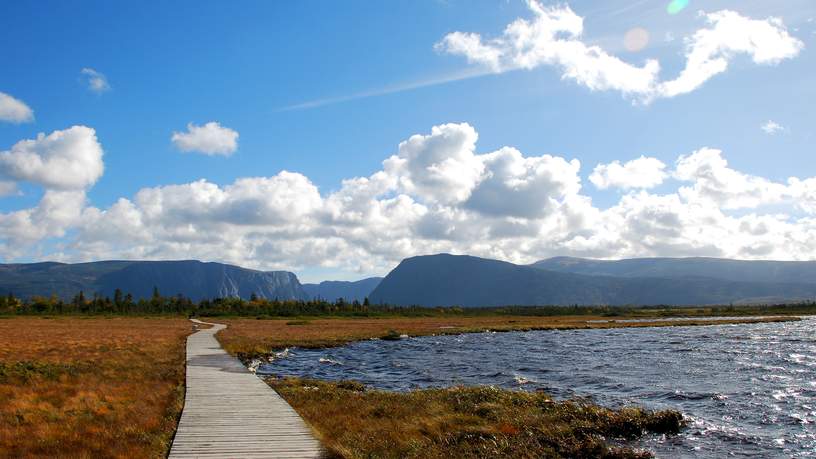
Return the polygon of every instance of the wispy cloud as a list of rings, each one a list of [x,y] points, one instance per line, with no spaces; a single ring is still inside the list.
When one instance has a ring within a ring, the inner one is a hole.
[[[375,97],[402,92],[459,81],[487,75],[494,73],[487,69],[481,68],[468,68],[451,74],[438,77],[397,84],[346,95],[316,99],[300,103],[278,108],[278,112],[310,109],[367,98]]]
[[[90,91],[100,94],[111,89],[106,76],[103,74],[91,68],[83,68],[80,72]]]
[[[0,91],[0,121],[15,123],[29,122],[34,120],[33,110],[22,101]]]
[[[783,133],[787,132],[787,128],[784,126],[772,120],[768,120],[767,122],[763,123],[760,127],[762,131],[769,135],[775,135],[779,133]]]
[[[497,73],[548,66],[559,68],[564,79],[572,80],[594,91],[616,90],[638,101],[648,103],[659,98],[670,98],[695,91],[710,79],[727,70],[730,62],[736,55],[743,54],[750,56],[753,62],[760,65],[775,65],[798,56],[805,44],[790,34],[780,18],[753,19],[728,9],[701,15],[706,24],[684,40],[686,64],[678,76],[671,80],[663,80],[660,76],[661,65],[657,59],[648,59],[640,66],[629,63],[601,48],[584,41],[584,18],[565,5],[547,6],[536,0],[528,0],[528,6],[534,16],[530,19],[520,18],[508,25],[499,37],[484,39],[479,33],[455,31],[446,35],[436,46],[437,51],[465,57],[469,63],[480,65]],[[643,29],[633,29],[625,48],[630,52],[642,50],[648,43],[648,33]]]

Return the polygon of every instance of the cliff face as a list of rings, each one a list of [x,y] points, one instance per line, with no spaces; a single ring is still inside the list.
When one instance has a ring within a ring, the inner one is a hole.
[[[48,296],[55,294],[64,299],[69,299],[81,290],[88,296],[94,293],[111,296],[117,288],[137,298],[150,298],[155,286],[162,295],[168,296],[180,294],[196,301],[206,298],[229,297],[239,297],[247,299],[253,294],[263,298],[294,299],[307,299],[308,295],[294,274],[286,271],[263,272],[219,263],[204,263],[197,261],[112,261],[75,264],[45,263],[9,265],[0,265],[0,294],[12,293],[25,299],[34,295]]]

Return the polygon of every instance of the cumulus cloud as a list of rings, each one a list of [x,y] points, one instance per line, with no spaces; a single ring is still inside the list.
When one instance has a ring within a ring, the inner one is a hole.
[[[520,151],[513,148],[505,147],[495,152],[483,155],[479,158],[486,172],[472,192],[464,207],[490,216],[528,218],[543,217],[559,206],[563,198],[577,194],[581,187],[579,175],[580,161],[546,155],[525,158]]]
[[[27,182],[41,187],[45,190],[36,207],[0,214],[0,257],[11,258],[22,256],[34,245],[47,239],[65,237],[67,230],[79,227],[81,214],[87,206],[86,192],[101,176],[104,170],[103,151],[93,129],[83,126],[75,126],[67,129],[55,131],[47,135],[41,133],[34,139],[19,141],[8,150],[0,153],[0,194],[15,194],[18,182]]]
[[[750,208],[782,202],[789,194],[787,186],[764,178],[742,173],[729,167],[720,150],[709,148],[703,148],[688,155],[680,157],[677,161],[674,176],[678,180],[693,182],[691,186],[683,186],[677,191],[680,195],[691,201],[698,201],[705,200],[728,209]]]
[[[29,247],[48,238],[63,237],[70,228],[75,228],[81,223],[80,218],[86,203],[86,196],[84,191],[72,191],[46,190],[36,207],[7,213],[0,213],[0,255],[7,259],[11,259],[24,255]]]
[[[238,146],[237,142],[239,135],[237,131],[226,127],[222,127],[219,123],[213,121],[200,126],[190,123],[187,126],[187,132],[173,132],[171,140],[176,147],[183,152],[191,152],[200,153],[211,156],[215,155],[230,156],[237,150]]]
[[[653,256],[716,256],[742,258],[804,259],[816,251],[816,178],[791,178],[783,183],[741,172],[730,166],[721,151],[706,147],[681,156],[672,166],[647,157],[599,165],[593,172],[595,186],[629,189],[610,206],[600,209],[582,191],[579,160],[551,154],[529,155],[509,146],[482,153],[477,149],[477,131],[469,124],[445,124],[406,139],[370,176],[345,179],[337,190],[322,192],[306,175],[285,170],[271,176],[240,178],[223,186],[205,180],[146,188],[103,209],[87,202],[85,191],[92,183],[85,174],[70,182],[84,183],[86,188],[59,187],[35,174],[24,176],[46,188],[38,206],[0,215],[0,257],[56,258],[68,261],[117,258],[173,259],[190,257],[230,262],[262,269],[297,269],[321,267],[368,275],[385,273],[404,257],[437,252],[464,253],[525,263],[557,254],[609,258]],[[647,190],[658,182],[672,177],[677,185],[662,195]]]
[[[467,199],[482,173],[483,165],[474,155],[475,145],[478,137],[475,129],[466,124],[448,124],[434,127],[430,135],[415,135],[400,144],[397,154],[385,161],[385,171],[398,178],[400,187],[409,193],[417,195],[430,202],[457,203]]]
[[[15,123],[20,123],[33,121],[34,117],[32,109],[23,102],[5,93],[0,92],[0,121]]]
[[[84,189],[94,184],[102,175],[104,170],[103,151],[96,137],[94,129],[83,126],[74,126],[65,130],[59,130],[47,135],[40,133],[36,139],[22,140],[13,145],[10,150],[0,152],[0,176],[17,181],[25,181],[38,184],[46,188],[67,190],[76,189]]]
[[[668,98],[694,91],[711,78],[727,69],[729,63],[737,54],[746,54],[757,64],[772,65],[797,56],[804,46],[802,42],[789,34],[781,20],[773,17],[762,20],[754,20],[726,10],[704,15],[707,24],[685,40],[686,66],[674,80],[662,81],[659,76],[661,67],[656,59],[648,59],[641,66],[628,63],[608,53],[600,47],[587,45],[581,39],[584,30],[583,19],[566,5],[545,6],[534,0],[528,0],[528,5],[533,15],[532,19],[519,18],[507,26],[500,36],[490,39],[483,39],[480,34],[456,31],[445,36],[435,47],[438,51],[463,56],[472,63],[481,65],[497,73],[519,69],[532,69],[543,65],[560,67],[564,79],[570,79],[592,90],[616,90],[645,102],[660,98]]]
[[[779,133],[786,132],[787,130],[785,127],[779,124],[772,120],[768,120],[768,121],[764,123],[759,127],[762,131],[769,135],[775,135]]]
[[[90,91],[99,94],[109,91],[111,88],[105,75],[91,68],[84,68],[80,70],[80,75]]]
[[[665,171],[666,165],[656,158],[642,156],[624,163],[616,160],[606,164],[598,164],[588,178],[598,189],[619,188],[626,190],[637,188],[647,189],[660,185],[668,175]]]

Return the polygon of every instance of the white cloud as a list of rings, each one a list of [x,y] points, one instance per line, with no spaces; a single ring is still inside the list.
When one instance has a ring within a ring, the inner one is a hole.
[[[642,66],[633,66],[607,53],[599,47],[585,45],[580,39],[583,32],[583,18],[574,13],[568,6],[547,7],[531,0],[527,3],[534,14],[534,20],[518,19],[506,27],[502,36],[486,41],[477,33],[452,32],[436,45],[436,49],[443,52],[465,56],[469,62],[485,65],[496,73],[518,69],[531,69],[544,65],[554,65],[562,68],[564,78],[571,79],[594,90],[618,90],[626,94],[643,94],[651,91],[660,68],[658,62],[650,59]]]
[[[437,252],[465,253],[523,263],[559,254],[613,258],[652,256],[717,256],[741,258],[806,259],[816,252],[816,178],[796,178],[780,183],[733,169],[719,150],[704,148],[679,157],[673,168],[648,157],[625,162],[613,161],[594,171],[596,185],[632,189],[607,208],[598,208],[582,191],[579,161],[553,155],[527,156],[510,146],[483,153],[477,151],[477,131],[468,124],[446,124],[409,138],[370,176],[345,179],[338,190],[322,193],[306,175],[285,171],[269,177],[240,178],[223,186],[205,180],[146,188],[103,209],[88,204],[84,188],[56,189],[51,181],[37,179],[46,189],[37,207],[0,214],[0,256],[8,260],[20,257],[60,259],[68,261],[119,258],[173,259],[190,257],[230,262],[256,268],[301,270],[306,267],[323,267],[362,275],[383,274],[404,257]],[[643,190],[658,182],[655,175],[681,182],[663,195]],[[90,186],[93,181],[85,178],[68,182]]]
[[[207,155],[218,155],[229,156],[237,150],[238,146],[237,142],[239,135],[237,131],[226,127],[222,127],[218,122],[209,122],[202,126],[198,126],[192,123],[188,123],[187,128],[187,132],[174,132],[171,138],[171,140],[176,147],[183,152],[192,152],[201,153]]]
[[[546,155],[535,157],[524,157],[521,152],[513,148],[505,147],[495,152],[479,156],[486,171],[464,206],[485,215],[504,217],[537,218],[545,216],[557,208],[565,197],[577,194],[581,188],[579,174],[580,164],[578,160],[567,161],[563,158]]]
[[[475,130],[467,124],[447,124],[434,127],[430,135],[415,135],[399,145],[398,153],[385,161],[385,171],[398,178],[400,187],[410,194],[414,194],[429,202],[456,203],[467,199],[482,173],[484,166],[474,154],[476,141],[478,137]]]
[[[193,221],[223,223],[238,225],[283,225],[307,217],[321,205],[321,199],[317,189],[304,175],[283,171],[272,177],[242,178],[223,188],[204,180],[182,185],[170,185],[161,187],[142,189],[136,196],[136,202],[143,211],[143,215],[146,220],[169,225]]]
[[[648,189],[662,184],[667,176],[665,171],[666,165],[656,158],[642,156],[636,159],[631,160],[623,164],[616,160],[606,164],[598,164],[588,178],[598,189],[619,188],[626,190],[636,188]]]
[[[103,151],[96,137],[94,129],[83,126],[74,126],[68,129],[55,131],[48,135],[41,133],[34,139],[19,141],[8,150],[0,152],[0,176],[15,181],[26,181],[38,184],[46,188],[67,190],[76,189],[84,189],[94,184],[104,172],[104,165],[102,159]]]
[[[105,75],[91,68],[82,68],[80,74],[87,86],[89,90],[98,94],[109,91],[111,88]]]
[[[681,196],[690,201],[698,201],[705,200],[727,209],[754,208],[763,205],[779,203],[786,199],[790,193],[784,184],[776,183],[764,178],[742,173],[729,167],[720,150],[708,148],[703,148],[685,156],[681,156],[677,161],[674,177],[679,180],[693,182],[694,185],[681,187],[678,192]]]
[[[768,121],[764,123],[759,127],[762,131],[769,135],[774,135],[778,133],[782,133],[787,131],[788,129],[772,120],[768,120]]]
[[[772,65],[797,56],[804,46],[801,41],[789,35],[782,21],[777,18],[754,20],[726,10],[704,15],[707,25],[686,39],[686,66],[678,77],[669,81],[659,81],[660,65],[657,60],[649,59],[639,66],[628,63],[608,53],[599,47],[586,45],[581,39],[583,32],[583,19],[565,5],[545,6],[534,0],[528,0],[528,5],[533,14],[533,19],[518,19],[507,26],[501,36],[486,40],[476,33],[454,32],[445,36],[435,47],[438,51],[464,56],[469,62],[481,65],[497,73],[519,69],[531,69],[544,65],[560,67],[564,79],[570,79],[593,90],[616,90],[645,102],[649,102],[657,98],[668,98],[696,90],[712,77],[726,70],[731,59],[738,54],[748,54],[756,64]],[[631,50],[640,51],[648,41],[647,33],[641,30],[628,40]]]
[[[0,121],[15,123],[20,123],[33,121],[34,117],[32,109],[23,102],[5,93],[0,92]]]
[[[686,40],[686,66],[677,78],[660,84],[657,92],[660,97],[672,97],[694,91],[714,76],[726,71],[730,61],[738,54],[747,54],[756,65],[774,65],[784,60],[796,57],[804,47],[803,42],[791,36],[787,31],[781,19],[772,17],[764,20],[756,20],[744,17],[734,11],[725,10],[705,15],[709,27],[699,30]]]
[[[9,150],[0,153],[0,192],[7,194],[16,193],[17,182],[24,181],[41,186],[45,190],[36,207],[0,214],[0,256],[7,258],[23,256],[35,245],[49,238],[62,238],[68,230],[79,227],[81,214],[86,206],[86,190],[94,184],[103,173],[102,149],[96,138],[94,129],[83,126],[76,126],[63,130],[55,131],[48,135],[39,134],[36,139],[19,141]]]

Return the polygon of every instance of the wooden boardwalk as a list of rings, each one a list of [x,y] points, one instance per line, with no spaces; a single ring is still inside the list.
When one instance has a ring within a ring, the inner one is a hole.
[[[215,338],[214,334],[227,326],[214,323],[212,328],[198,331],[187,338],[186,399],[179,426],[168,458],[313,458],[320,457],[323,451],[309,428],[295,411],[277,393],[244,367],[240,361],[225,352]]]

